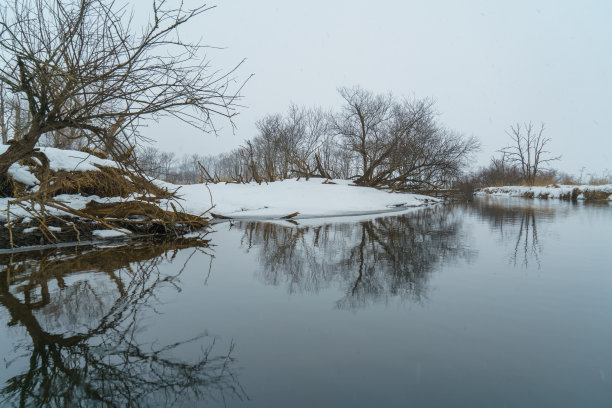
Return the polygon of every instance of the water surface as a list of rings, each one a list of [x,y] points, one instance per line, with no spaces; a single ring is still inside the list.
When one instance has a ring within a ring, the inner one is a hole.
[[[0,383],[3,405],[42,406],[171,406],[290,407],[389,406],[612,407],[612,255],[612,206],[540,200],[482,198],[468,204],[438,206],[402,214],[289,223],[246,222],[217,224],[208,249],[186,240],[173,243],[141,243],[127,247],[103,246],[50,250],[1,256],[0,282]]]

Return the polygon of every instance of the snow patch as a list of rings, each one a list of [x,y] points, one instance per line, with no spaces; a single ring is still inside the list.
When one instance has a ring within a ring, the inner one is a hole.
[[[205,185],[199,184],[181,186],[178,192],[185,211],[194,214],[200,214],[214,206],[210,212],[235,219],[269,219],[280,218],[296,212],[300,213],[295,218],[308,218],[381,213],[401,210],[412,207],[416,207],[442,201],[435,198],[416,194],[396,193],[365,187],[350,185],[352,181],[342,180],[334,180],[334,184],[324,184],[322,179],[300,180],[287,180],[261,184],[253,183],[246,184],[222,183]],[[159,183],[170,189],[176,189],[178,186],[167,183]]]
[[[40,147],[39,150],[46,155],[49,161],[49,168],[54,171],[58,171],[62,170],[69,171],[99,171],[98,166],[117,167],[117,163],[111,160],[102,159],[85,152],[70,150],[65,150],[49,147]],[[27,186],[33,186],[39,183],[38,179],[31,172],[27,166],[14,163],[9,169],[9,174],[14,180]],[[9,145],[0,145],[0,155],[8,149]],[[33,159],[40,163],[38,159]]]
[[[38,184],[38,179],[32,174],[27,166],[24,166],[17,163],[13,163],[10,167],[8,171],[9,175],[16,181],[27,186],[33,186]]]
[[[95,165],[111,167],[117,167],[117,163],[111,160],[102,159],[85,152],[70,150],[63,150],[49,147],[39,148],[45,154],[49,160],[50,169],[56,171],[62,170],[71,171],[95,171],[100,170]]]
[[[474,195],[481,196],[494,196],[517,197],[544,198],[551,198],[549,199],[571,196],[575,188],[582,192],[575,197],[580,201],[585,199],[583,192],[588,191],[594,192],[599,191],[612,194],[612,184],[602,185],[597,186],[593,185],[555,185],[530,187],[526,186],[513,186],[489,187],[478,190]],[[608,199],[612,199],[611,195]]]
[[[121,237],[125,236],[130,232],[126,230],[94,230],[93,232],[92,230],[92,235],[97,238],[104,239]]]

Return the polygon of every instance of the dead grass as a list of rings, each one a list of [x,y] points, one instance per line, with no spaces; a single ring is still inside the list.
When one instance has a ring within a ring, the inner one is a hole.
[[[152,195],[159,198],[170,198],[171,194],[165,189],[159,187],[144,177],[135,173],[119,168],[100,166],[98,171],[90,171],[76,172],[60,171],[52,173],[49,188],[49,194],[52,196],[63,194],[71,194],[94,195],[101,197],[120,197],[124,198],[134,194],[148,195]]]
[[[36,232],[32,232],[35,244],[52,243],[84,239],[92,229],[127,229],[134,235],[169,235],[177,237],[189,232],[203,229],[210,224],[203,215],[192,215],[178,210],[171,200],[177,197],[174,193],[158,186],[139,173],[128,169],[100,166],[98,171],[50,171],[45,155],[41,153],[41,157],[35,156],[21,164],[27,165],[40,182],[39,188],[35,191],[30,190],[24,185],[8,177],[13,199],[9,204],[20,208],[28,213],[34,221],[32,225],[20,225],[8,219],[8,227],[0,232],[0,242],[8,241],[7,247],[16,247],[24,244],[32,246],[31,239],[22,236],[26,228],[36,227]],[[79,194],[85,196],[135,198],[130,200],[110,203],[100,203],[93,200],[89,202],[85,209],[78,210],[55,198],[62,194]],[[171,210],[162,209],[159,204],[161,199],[170,200]],[[67,224],[74,232],[64,233]],[[62,215],[49,210],[60,210]],[[63,228],[58,233],[57,228]]]
[[[608,199],[612,193],[602,191],[598,190],[589,190],[587,189],[582,192],[586,200],[608,200]]]
[[[576,201],[581,194],[583,194],[585,200],[588,201],[609,200],[612,196],[612,192],[608,192],[599,190],[581,189],[575,186],[571,191],[558,195],[559,200]],[[531,199],[535,198],[544,199],[550,199],[550,192],[543,192],[536,194],[532,191],[526,191],[521,194],[521,197]],[[486,188],[481,191],[487,194],[491,194],[494,192],[490,189]],[[500,192],[505,193],[512,193],[512,190],[501,189]],[[550,187],[560,188],[556,184]]]
[[[587,184],[589,185],[598,186],[603,185],[612,184],[612,179],[608,178],[591,178]]]

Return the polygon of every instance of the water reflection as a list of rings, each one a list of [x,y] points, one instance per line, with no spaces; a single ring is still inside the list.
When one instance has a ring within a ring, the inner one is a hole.
[[[184,268],[171,268],[171,274],[159,267],[161,263],[173,259],[180,250],[201,246],[205,242],[194,240],[186,240],[163,244],[140,243],[127,247],[73,249],[69,252],[56,250],[43,251],[34,260],[31,254],[15,254],[0,260],[0,304],[7,310],[10,317],[9,325],[26,329],[23,338],[14,348],[16,356],[6,366],[23,364],[26,369],[9,379],[1,391],[3,403],[18,406],[174,406],[208,399],[224,399],[226,395],[242,398],[244,394],[235,375],[235,361],[232,356],[233,344],[227,350],[217,352],[213,339],[204,335],[163,345],[156,344],[155,339],[143,339],[141,334],[146,314],[154,313],[160,292],[172,288],[180,290],[179,278]],[[177,359],[180,349],[195,345],[202,349],[194,362]]]
[[[554,220],[558,211],[564,208],[557,203],[551,206],[541,203],[533,203],[527,200],[497,199],[478,199],[469,208],[482,220],[486,220],[489,224],[491,229],[497,231],[502,241],[510,243],[513,248],[508,256],[509,263],[516,267],[529,268],[530,264],[540,269],[542,265],[541,261],[542,247],[538,233],[538,225],[544,222],[548,223]],[[560,205],[574,205],[564,203]]]
[[[262,267],[258,277],[266,283],[273,285],[286,285],[289,293],[304,292],[318,292],[333,283],[341,286],[344,296],[335,302],[338,309],[359,309],[375,302],[386,302],[391,296],[418,302],[426,298],[429,274],[445,262],[455,262],[460,259],[470,260],[476,253],[468,248],[461,218],[449,207],[439,206],[404,215],[383,217],[361,221],[308,226],[296,226],[273,224],[262,222],[244,222],[236,225],[244,231],[242,245],[250,251],[256,250]]]
[[[11,376],[1,389],[0,406],[197,406],[212,402],[225,403],[225,398],[248,399],[238,382],[236,352],[247,366],[240,379],[251,376],[249,394],[258,393],[260,401],[275,393],[292,392],[308,382],[303,378],[320,378],[337,367],[324,365],[290,371],[305,366],[302,355],[326,351],[327,361],[347,363],[352,355],[345,347],[323,342],[324,334],[346,315],[330,311],[323,323],[315,321],[320,314],[320,299],[313,297],[291,310],[306,311],[299,317],[278,308],[285,291],[302,297],[326,291],[337,309],[355,311],[397,299],[408,302],[438,302],[444,307],[400,308],[371,307],[367,313],[360,313],[334,336],[351,338],[371,321],[386,322],[389,333],[415,315],[423,317],[412,321],[424,333],[422,338],[401,331],[394,333],[414,339],[415,348],[401,358],[418,366],[420,387],[421,360],[431,355],[427,368],[437,380],[447,375],[436,359],[438,350],[461,350],[440,356],[440,362],[455,361],[458,367],[470,367],[483,358],[474,339],[488,338],[492,356],[502,356],[497,347],[513,335],[516,347],[507,346],[514,359],[542,345],[522,335],[539,329],[517,323],[527,310],[539,313],[538,325],[554,325],[579,308],[562,303],[553,308],[540,307],[542,296],[560,293],[558,283],[553,278],[544,290],[521,280],[521,274],[511,274],[514,283],[522,284],[532,308],[508,295],[506,279],[496,283],[490,280],[489,268],[506,264],[503,253],[516,268],[563,270],[551,255],[550,232],[573,234],[585,214],[598,226],[609,224],[610,213],[595,207],[567,203],[485,199],[472,203],[433,207],[401,215],[334,221],[300,221],[299,225],[259,222],[243,222],[218,225],[218,229],[232,227],[229,233],[212,235],[221,261],[212,264],[211,284],[201,287],[180,283],[189,279],[209,280],[206,276],[183,274],[184,268],[208,268],[212,258],[197,252],[206,242],[136,243],[127,247],[93,247],[0,256],[0,318],[7,320],[9,327],[2,327],[2,341],[10,343],[2,376]],[[243,341],[235,352],[232,343],[221,345],[205,334],[193,337],[181,320],[175,339],[160,343],[147,324],[155,321],[160,309],[168,315],[184,308],[164,305],[164,298],[183,289],[181,300],[192,307],[184,312],[187,326],[203,326]],[[399,349],[393,349],[394,339],[403,351],[404,340],[390,338],[388,351],[364,337],[353,351],[365,352],[352,369],[369,369],[368,361],[395,361]],[[255,264],[257,281],[282,288],[275,291],[252,282],[252,273],[243,274],[244,265]],[[470,390],[480,390],[490,371],[479,376],[467,377]],[[553,354],[538,374],[539,379],[548,376],[548,367],[563,358]],[[390,379],[408,375],[400,370],[371,388],[384,391]],[[238,238],[248,255],[236,257],[234,250]],[[345,374],[348,389],[361,380]],[[446,337],[427,325],[431,323],[451,333]],[[463,318],[475,331],[473,336],[465,334]],[[463,371],[450,384],[462,384]],[[435,290],[431,291],[432,277],[437,270]],[[321,330],[298,331],[310,325]],[[559,309],[563,318],[550,318]],[[487,357],[506,365],[504,358]],[[589,293],[606,284],[589,287]],[[483,255],[477,260],[476,244]],[[513,334],[516,323],[523,329]],[[591,315],[600,316],[604,306]],[[316,344],[324,344],[325,350],[316,349]],[[587,321],[573,317],[575,324]],[[394,368],[385,362],[385,372]],[[464,301],[470,306],[460,310]]]

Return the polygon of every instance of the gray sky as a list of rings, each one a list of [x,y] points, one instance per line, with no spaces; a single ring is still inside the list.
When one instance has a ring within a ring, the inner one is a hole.
[[[436,101],[441,120],[448,127],[479,138],[483,146],[477,164],[486,164],[492,154],[508,142],[505,131],[516,122],[545,122],[547,135],[553,138],[549,149],[564,156],[554,167],[577,174],[584,165],[587,172],[600,174],[607,169],[612,171],[612,1],[446,1],[347,1],[227,0],[202,16],[184,32],[184,37],[201,37],[208,44],[227,48],[208,52],[213,66],[228,69],[246,57],[245,65],[237,72],[240,79],[255,74],[244,89],[243,109],[236,121],[237,128],[234,135],[227,124],[218,138],[168,120],[150,126],[144,133],[158,140],[157,147],[178,153],[216,154],[236,147],[255,134],[255,121],[268,113],[285,112],[290,103],[337,108],[341,102],[336,90],[338,86],[358,85],[376,92],[391,92],[398,96],[433,97]]]

